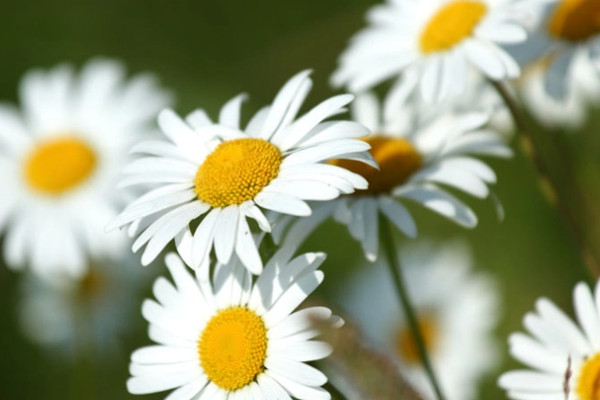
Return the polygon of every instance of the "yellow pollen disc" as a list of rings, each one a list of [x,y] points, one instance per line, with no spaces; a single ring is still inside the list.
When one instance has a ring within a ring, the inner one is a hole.
[[[244,138],[223,142],[207,157],[196,173],[195,182],[195,190],[199,199],[215,208],[241,204],[246,201],[252,199],[278,175],[283,156],[278,148],[269,142],[262,139]]]
[[[429,21],[422,32],[420,38],[420,48],[423,53],[429,53],[445,51],[449,50],[471,35],[477,25],[487,12],[487,5],[481,1],[475,0],[457,0],[447,4],[438,11]]]
[[[421,359],[415,339],[409,327],[402,327],[396,337],[396,350],[402,359],[412,364],[417,364],[421,363]],[[419,327],[424,340],[425,346],[429,354],[434,354],[439,340],[439,328],[436,320],[433,315],[424,315],[418,319]]]
[[[198,345],[201,366],[210,380],[223,389],[230,391],[234,391],[243,387],[254,381],[257,375],[263,371],[266,357],[267,341],[267,330],[261,317],[244,307],[234,307],[220,311],[210,320],[200,338]]]
[[[96,155],[89,145],[76,137],[65,136],[44,141],[34,149],[25,160],[24,171],[25,180],[30,187],[40,192],[52,195],[59,195],[83,183],[95,170],[97,163]]]
[[[422,158],[409,141],[401,138],[394,138],[379,136],[375,135],[362,139],[371,145],[370,152],[379,165],[380,169],[378,170],[366,164],[357,161],[340,159],[332,160],[331,163],[347,169],[361,175],[368,181],[369,185],[368,189],[355,192],[357,195],[366,194],[377,194],[388,193],[394,188],[402,184],[415,172],[422,166]]]
[[[600,33],[600,1],[596,0],[563,0],[555,9],[551,16],[548,28],[550,33],[557,38],[575,42],[585,40],[595,35]]]
[[[600,399],[600,352],[594,356],[587,359],[583,365],[577,382],[576,392],[580,400],[596,400]]]

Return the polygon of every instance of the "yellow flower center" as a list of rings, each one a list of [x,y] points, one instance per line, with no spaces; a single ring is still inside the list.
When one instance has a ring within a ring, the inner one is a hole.
[[[95,170],[97,163],[96,155],[90,146],[82,140],[72,136],[63,136],[65,137],[54,138],[41,143],[26,158],[24,169],[25,180],[30,187],[40,192],[52,195],[59,195],[83,183]]]
[[[278,175],[283,156],[278,148],[269,142],[262,139],[244,138],[223,142],[208,156],[199,168],[195,177],[195,190],[199,199],[215,208],[241,204],[246,201],[252,199]]]
[[[595,35],[600,33],[600,1],[596,0],[563,0],[556,8],[551,16],[548,28],[551,34],[557,38],[575,42],[585,40]]]
[[[267,330],[261,317],[244,307],[234,307],[220,311],[210,320],[201,336],[198,345],[201,366],[210,380],[223,389],[230,391],[234,391],[243,387],[254,381],[257,375],[263,371],[266,357],[267,341]]]
[[[368,181],[369,185],[368,189],[355,192],[357,195],[366,194],[379,194],[388,193],[394,188],[402,184],[415,172],[422,166],[422,157],[415,149],[411,143],[405,139],[399,138],[392,138],[375,135],[362,139],[371,145],[370,152],[379,165],[380,169],[378,170],[368,165],[358,161],[338,159],[330,161],[333,164],[345,168],[362,176]]]
[[[417,344],[413,334],[408,326],[400,329],[396,337],[396,349],[400,357],[407,362],[413,364],[417,364],[421,363],[421,359]],[[418,321],[421,334],[422,334],[425,346],[429,354],[434,354],[439,341],[439,329],[438,324],[433,315],[428,314],[418,318]]]
[[[445,51],[449,50],[466,38],[472,35],[474,29],[487,12],[487,8],[486,4],[478,0],[459,0],[450,2],[443,7],[431,18],[422,32],[420,38],[420,47],[422,52],[427,54],[429,53]]]
[[[594,356],[587,359],[581,369],[577,384],[576,391],[580,400],[596,400],[600,399],[600,352]]]

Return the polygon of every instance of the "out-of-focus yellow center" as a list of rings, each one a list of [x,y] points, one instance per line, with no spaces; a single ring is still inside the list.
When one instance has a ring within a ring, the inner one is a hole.
[[[404,360],[415,365],[421,363],[421,358],[418,349],[417,343],[409,327],[407,326],[401,328],[398,332],[396,338],[396,349],[400,357]],[[434,354],[439,340],[439,327],[436,318],[432,315],[428,314],[420,317],[418,320],[420,331],[423,337],[425,346],[429,354]]]
[[[107,277],[105,274],[101,274],[98,269],[94,268],[89,269],[87,273],[83,276],[79,282],[78,288],[78,292],[81,297],[87,298],[91,298],[103,292],[104,289],[106,289],[108,284]]]
[[[201,336],[198,344],[201,366],[210,380],[223,389],[230,391],[234,391],[251,383],[264,369],[264,363],[266,358],[267,342],[267,330],[261,317],[244,307],[234,307],[220,311],[210,320]]]
[[[371,145],[370,152],[379,165],[380,169],[378,170],[366,164],[357,161],[340,159],[332,160],[332,164],[345,168],[362,176],[368,181],[369,185],[368,189],[354,192],[358,195],[365,194],[379,194],[388,193],[394,188],[402,184],[415,172],[422,166],[422,158],[410,142],[402,138],[394,138],[375,135],[362,139]]]
[[[596,400],[600,399],[600,352],[586,360],[581,369],[576,388],[576,392],[580,400]]]
[[[195,190],[198,198],[215,208],[241,204],[246,201],[252,199],[278,175],[283,156],[279,149],[274,145],[262,139],[244,138],[223,142],[208,156],[198,170],[195,177]]]
[[[595,35],[600,33],[600,0],[563,0],[556,7],[550,19],[548,28],[551,34],[557,38],[575,42],[585,40]]]
[[[50,195],[59,195],[72,189],[84,182],[91,176],[97,165],[97,158],[95,153],[87,143],[73,136],[64,136],[51,139],[41,143],[26,157],[24,168],[24,177],[28,185],[35,190]]]
[[[487,5],[481,1],[475,0],[458,0],[450,2],[444,6],[429,20],[421,34],[420,39],[420,48],[423,53],[429,53],[445,51],[449,50],[468,37],[471,36],[475,28],[480,21],[487,13]]]

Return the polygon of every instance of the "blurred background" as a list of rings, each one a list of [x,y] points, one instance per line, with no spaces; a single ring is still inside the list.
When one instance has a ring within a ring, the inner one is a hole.
[[[296,72],[306,68],[313,68],[315,84],[307,105],[312,105],[335,92],[328,86],[328,78],[336,65],[336,59],[353,33],[364,26],[364,12],[376,2],[370,0],[230,1],[119,1],[85,2],[70,0],[30,0],[26,2],[5,2],[0,11],[0,100],[16,102],[18,83],[24,72],[33,67],[51,67],[64,61],[80,66],[91,57],[102,56],[123,60],[131,74],[143,71],[156,73],[162,84],[176,95],[178,113],[186,113],[201,105],[214,116],[226,100],[242,91],[252,95],[245,109],[247,116],[271,100],[281,85]],[[496,278],[501,291],[503,312],[497,334],[503,358],[500,368],[485,380],[479,398],[485,400],[506,398],[494,383],[499,372],[518,365],[507,357],[506,335],[521,328],[522,314],[532,309],[536,297],[547,296],[571,313],[571,294],[574,283],[589,278],[581,259],[555,212],[544,199],[535,180],[535,172],[530,163],[517,151],[513,160],[487,160],[497,173],[498,182],[494,189],[506,209],[506,219],[499,223],[492,200],[469,200],[480,219],[479,227],[469,232],[417,207],[411,207],[419,226],[420,236],[440,240],[463,238],[471,245],[478,269],[484,270]],[[128,332],[119,338],[118,350],[68,356],[30,341],[20,330],[18,311],[23,276],[0,266],[0,312],[3,316],[0,331],[1,376],[0,399],[122,399],[135,397],[126,392],[125,384],[130,352],[150,342],[146,333],[147,324],[138,311],[143,297],[150,297],[152,277],[167,273],[159,261],[147,268],[131,265],[146,283],[131,302],[133,312],[125,319]],[[344,306],[333,296],[352,272],[365,264],[358,247],[343,227],[329,222],[306,243],[304,250],[326,250],[329,256],[323,268],[327,278],[317,294],[343,311]],[[560,140],[561,150],[573,160],[583,184],[597,182],[596,155],[600,144],[597,137],[600,117],[591,119],[581,132],[540,131],[545,137]],[[549,153],[551,164],[561,171],[565,159]],[[162,399],[164,393],[141,398]],[[593,198],[594,193],[586,188],[586,193]]]

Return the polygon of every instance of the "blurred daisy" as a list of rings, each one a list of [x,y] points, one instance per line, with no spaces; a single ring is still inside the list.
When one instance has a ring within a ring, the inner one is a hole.
[[[529,334],[515,333],[509,339],[511,355],[531,368],[507,372],[500,377],[498,385],[507,390],[509,398],[520,400],[540,399],[549,400],[594,400],[600,398],[600,321],[600,283],[596,285],[595,295],[586,284],[580,283],[575,288],[573,296],[577,323],[574,322],[551,301],[544,298],[539,299],[536,305],[537,313],[527,313],[524,319],[524,324]]]
[[[488,78],[498,81],[518,77],[520,72],[518,64],[499,46],[525,41],[527,34],[517,18],[513,0],[389,0],[386,4],[374,7],[368,15],[370,26],[356,36],[340,60],[340,66],[333,76],[333,84],[347,86],[352,92],[362,92],[391,77],[400,77],[391,89],[392,96],[404,97],[418,86],[423,97],[427,102],[439,101],[448,97],[456,97],[465,91],[469,68],[474,67]]]
[[[312,217],[296,221],[291,218],[281,218],[273,231],[276,242],[285,235],[289,245],[298,245],[323,221],[333,215],[336,220],[347,225],[352,236],[361,243],[366,256],[371,261],[376,259],[378,252],[378,214],[385,216],[401,231],[411,238],[417,235],[416,225],[410,213],[403,204],[406,199],[414,201],[464,227],[471,228],[477,225],[477,216],[467,205],[443,189],[441,185],[454,188],[478,198],[486,198],[490,193],[488,185],[496,182],[496,175],[492,169],[472,155],[484,155],[509,158],[511,151],[495,133],[484,127],[489,119],[486,113],[455,114],[447,112],[423,118],[420,108],[405,109],[382,119],[379,105],[375,96],[369,93],[359,96],[353,105],[353,118],[375,133],[363,139],[372,146],[370,152],[379,165],[379,170],[365,164],[349,160],[333,160],[332,164],[338,165],[363,176],[370,183],[368,188],[315,207]]]
[[[121,344],[119,340],[131,329],[131,321],[137,310],[135,306],[143,289],[147,283],[147,274],[141,274],[138,258],[127,252],[125,256],[112,262],[99,262],[90,264],[85,275],[81,277],[51,281],[44,280],[33,274],[26,274],[21,283],[21,297],[19,307],[19,317],[24,333],[33,341],[45,346],[49,350],[72,356],[83,353],[90,353],[96,357],[119,352]]]
[[[312,85],[306,70],[294,76],[280,91],[271,106],[259,111],[242,131],[240,127],[240,108],[245,96],[236,96],[221,109],[218,123],[213,123],[200,109],[183,120],[168,109],[159,115],[159,124],[170,142],[143,142],[133,150],[147,155],[126,166],[124,185],[152,183],[158,186],[131,204],[110,224],[109,228],[132,224],[133,234],[144,230],[133,244],[134,251],[147,244],[142,259],[144,266],[152,261],[174,237],[183,260],[197,268],[207,258],[213,246],[219,263],[227,263],[234,252],[239,255],[246,267],[255,274],[259,274],[263,266],[246,218],[254,219],[262,231],[268,232],[272,229],[261,208],[295,216],[308,216],[312,210],[304,200],[331,200],[343,193],[352,193],[355,188],[364,189],[368,184],[361,176],[325,162],[333,158],[349,158],[373,164],[368,152],[369,144],[356,139],[369,131],[354,121],[322,121],[341,112],[354,96],[342,95],[333,97],[321,103],[300,118],[296,116]],[[205,213],[193,235],[188,226]]]
[[[402,271],[431,360],[443,390],[449,400],[468,400],[477,398],[477,384],[481,378],[490,372],[497,362],[497,347],[492,334],[498,318],[498,294],[492,280],[484,274],[473,274],[470,253],[461,242],[452,242],[441,246],[429,244],[404,248],[399,252],[403,267]],[[386,266],[379,262],[368,268],[363,268],[351,278],[348,284],[341,287],[338,298],[376,346],[394,358],[404,376],[428,399],[434,400],[435,396],[421,363],[416,343],[398,303],[396,293]]]
[[[551,128],[579,128],[587,121],[590,106],[600,105],[600,74],[585,52],[579,51],[573,56],[572,65],[567,73],[566,79],[567,91],[562,98],[551,97],[545,89],[544,82],[546,78],[549,65],[547,60],[540,61],[526,69],[519,84],[519,91],[524,104],[540,123]]]
[[[184,399],[261,399],[274,400],[296,398],[308,400],[331,399],[329,393],[320,387],[327,381],[326,376],[305,362],[326,358],[331,352],[330,345],[312,339],[319,334],[311,325],[311,318],[329,319],[337,326],[341,321],[332,315],[329,309],[321,307],[308,308],[292,313],[322,281],[324,273],[316,270],[324,259],[324,254],[306,254],[289,261],[289,252],[279,251],[269,262],[254,284],[250,273],[234,256],[228,264],[217,266],[213,283],[195,279],[190,275],[179,258],[173,254],[167,255],[166,262],[176,285],[161,277],[154,284],[154,293],[158,301],[146,300],[141,311],[150,324],[149,336],[159,344],[140,349],[132,353],[130,371],[133,376],[126,383],[131,394],[143,394],[176,389],[168,398]]]
[[[544,72],[544,86],[548,94],[555,98],[562,99],[569,95],[575,66],[575,59],[580,58],[587,58],[590,65],[594,66],[596,74],[600,74],[600,3],[596,0],[559,0],[546,6],[545,18],[542,18],[536,33],[526,45],[530,52],[539,55],[540,50],[550,55],[551,62]]]
[[[114,186],[133,142],[152,131],[151,119],[156,112],[168,103],[169,96],[159,88],[151,75],[139,75],[126,82],[124,66],[114,61],[94,60],[87,64],[78,77],[69,66],[60,66],[48,71],[34,70],[25,75],[20,87],[22,111],[5,104],[0,105],[0,181],[5,189],[0,200],[0,228],[5,232],[4,253],[8,266],[21,269],[28,261],[34,273],[48,277],[67,275],[73,278],[85,276],[89,257],[116,256],[124,247],[127,238],[123,235],[106,235],[103,226],[117,215],[117,208],[123,196],[115,194]]]

